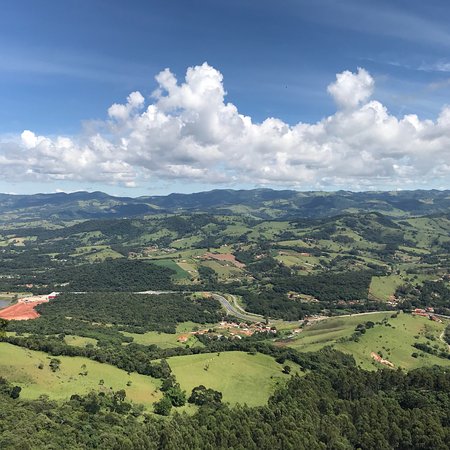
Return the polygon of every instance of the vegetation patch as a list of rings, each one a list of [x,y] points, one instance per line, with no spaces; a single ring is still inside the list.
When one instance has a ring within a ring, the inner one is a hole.
[[[170,366],[182,388],[189,392],[195,387],[201,385],[223,393],[223,402],[246,404],[252,406],[265,404],[277,386],[285,383],[287,376],[282,372],[283,366],[275,362],[272,357],[258,353],[252,354],[241,352],[221,352],[196,355],[173,357],[168,360]],[[298,367],[293,363],[289,363],[292,368],[292,373],[298,373]]]
[[[68,400],[72,394],[86,394],[93,390],[99,392],[106,392],[124,389],[129,399],[137,403],[141,403],[149,406],[160,398],[161,394],[158,390],[160,381],[150,377],[133,373],[128,373],[111,365],[98,363],[87,358],[59,356],[54,358],[45,353],[21,348],[1,341],[0,346],[0,373],[10,381],[22,387],[21,397],[28,399],[35,399],[42,395],[48,395],[50,399]],[[53,358],[59,360],[56,370],[52,370],[50,364]]]
[[[219,302],[211,298],[192,298],[182,294],[161,294],[157,295],[122,293],[87,293],[83,294],[65,293],[46,304],[39,306],[39,311],[48,320],[64,317],[103,324],[112,324],[130,332],[159,331],[173,333],[178,322],[193,321],[199,323],[219,322],[223,314]]]

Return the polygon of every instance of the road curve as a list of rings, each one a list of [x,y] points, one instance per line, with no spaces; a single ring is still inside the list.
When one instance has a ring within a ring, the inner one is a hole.
[[[232,303],[223,296],[215,293],[210,294],[215,300],[219,301],[228,314],[243,320],[248,321],[256,322],[260,322],[264,320],[263,316],[258,315],[254,314],[245,314],[243,309],[238,309],[235,304]]]

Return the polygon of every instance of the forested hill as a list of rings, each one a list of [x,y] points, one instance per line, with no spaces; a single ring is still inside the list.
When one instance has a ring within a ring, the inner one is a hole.
[[[448,449],[450,434],[448,414],[450,406],[450,374],[444,369],[436,367],[419,369],[408,373],[386,370],[367,372],[356,368],[342,355],[328,351],[303,357],[305,362],[316,367],[303,377],[293,376],[286,386],[278,388],[266,406],[255,408],[241,406],[233,408],[212,402],[204,403],[194,415],[177,415],[164,421],[142,413],[128,401],[124,391],[99,394],[92,392],[86,396],[72,395],[69,401],[58,403],[43,397],[33,401],[18,398],[18,389],[0,377],[0,400],[3,406],[0,421],[0,448],[7,450],[23,449],[84,448],[169,450],[174,449],[241,449],[263,450],[286,449],[359,449],[363,450],[386,449]]]
[[[237,190],[225,189],[189,194],[172,194],[165,196],[148,196],[135,198],[127,197],[114,197],[101,192],[85,192],[25,195],[0,194],[0,214],[2,222],[28,220],[67,220],[118,217],[134,217],[152,214],[189,212],[242,213],[263,219],[300,217],[315,218],[328,217],[348,212],[369,211],[376,211],[392,217],[403,217],[450,212],[450,191],[426,190],[387,192],[351,192],[347,191],[327,192],[300,192],[292,190],[275,190],[269,189]]]

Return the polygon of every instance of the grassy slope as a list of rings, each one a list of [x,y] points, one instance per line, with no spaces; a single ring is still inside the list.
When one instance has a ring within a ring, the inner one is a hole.
[[[86,345],[91,344],[94,346],[98,345],[97,344],[97,340],[93,338],[84,337],[73,335],[66,335],[64,339],[66,343],[73,346],[82,347],[86,347]]]
[[[0,343],[0,375],[5,377],[12,383],[20,385],[22,389],[21,397],[31,399],[47,394],[52,399],[68,399],[73,393],[84,394],[92,390],[100,390],[99,381],[104,380],[104,389],[114,388],[113,390],[125,389],[128,399],[149,406],[161,397],[161,392],[156,392],[160,382],[150,377],[133,373],[129,375],[124,371],[113,366],[92,361],[86,358],[76,357],[58,357],[61,361],[60,370],[54,373],[49,368],[50,357],[42,352],[32,351],[5,343]],[[78,374],[87,369],[88,375],[84,377]],[[37,368],[40,363],[45,364],[43,369]],[[131,381],[131,386],[127,386],[127,381]],[[81,368],[84,364],[86,365],[86,369]]]
[[[400,314],[397,318],[389,319],[390,326],[377,326],[369,330],[360,338],[359,342],[350,342],[336,345],[336,349],[352,353],[358,363],[364,368],[369,369],[379,367],[379,364],[374,363],[370,357],[370,353],[380,351],[385,358],[392,362],[395,366],[407,369],[411,369],[424,366],[439,365],[443,365],[450,366],[450,360],[421,352],[413,347],[414,342],[426,343],[429,340],[425,337],[425,333],[434,337],[435,341],[429,341],[432,345],[437,344],[440,348],[444,349],[443,343],[439,340],[439,336],[446,325],[433,322],[425,318],[406,314]],[[421,356],[414,358],[410,355],[415,352]]]
[[[191,347],[195,347],[204,346],[193,335],[187,342],[181,343],[177,341],[180,334],[173,334],[153,332],[149,332],[142,334],[123,332],[125,336],[133,337],[134,342],[139,344],[146,345],[156,345],[161,348],[166,348],[185,347],[187,344]]]
[[[201,384],[222,392],[224,402],[247,404],[252,406],[265,404],[278,383],[283,382],[289,378],[282,373],[282,366],[276,363],[274,359],[266,355],[259,354],[251,355],[241,352],[227,352],[218,354],[212,353],[188,356],[173,357],[168,360],[169,364],[182,388],[190,394],[192,388]],[[292,364],[294,372],[299,369]],[[204,370],[208,364],[208,370]]]
[[[372,280],[370,285],[369,292],[375,299],[385,301],[389,300],[390,296],[394,295],[395,291],[401,284],[405,283],[405,280],[399,275],[391,275],[382,277],[376,276],[372,277]]]
[[[176,280],[180,280],[188,278],[190,278],[190,275],[184,270],[174,261],[171,259],[159,259],[157,260],[152,260],[152,263],[159,266],[169,268],[175,271],[174,278]]]
[[[322,321],[308,327],[287,345],[302,351],[315,351],[327,345],[333,345],[336,349],[353,354],[358,364],[367,369],[374,369],[381,366],[372,361],[371,352],[380,352],[397,367],[408,369],[436,364],[450,366],[450,360],[439,358],[435,356],[422,353],[413,347],[414,342],[424,343],[428,341],[424,333],[434,336],[435,340],[430,341],[432,345],[436,344],[443,349],[444,345],[440,342],[439,337],[447,323],[435,323],[426,318],[413,316],[406,314],[399,314],[397,318],[391,318],[391,313],[378,313],[350,317],[334,318]],[[350,341],[344,342],[337,342],[341,338],[347,338],[351,336],[358,324],[368,321],[380,322],[384,317],[388,318],[388,323],[392,326],[379,325],[367,330],[365,334],[360,337],[359,342]],[[420,353],[419,358],[414,358],[410,355],[415,352]]]
[[[380,321],[386,317],[390,317],[391,313],[376,313],[371,314],[355,316],[332,318],[317,322],[310,326],[305,327],[304,331],[300,333],[296,339],[291,341],[288,345],[300,351],[315,351],[327,345],[335,344],[338,339],[351,336],[355,328],[358,324],[369,320],[375,322]]]

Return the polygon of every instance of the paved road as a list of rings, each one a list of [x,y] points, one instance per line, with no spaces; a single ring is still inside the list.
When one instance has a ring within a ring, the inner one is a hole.
[[[222,295],[217,293],[211,293],[211,296],[218,301],[219,301],[227,313],[242,320],[254,322],[261,322],[266,319],[261,315],[248,312],[239,305],[235,296],[228,294],[231,299],[231,301],[226,298]],[[345,314],[334,316],[323,316],[316,318],[309,318],[309,322],[313,322],[323,320],[330,318],[361,316],[383,313],[395,313],[395,310],[387,310],[383,311],[372,311],[360,313]],[[188,293],[181,291],[149,291],[135,292],[139,294],[147,294],[154,295],[174,293]],[[278,319],[270,320],[270,323],[274,325],[291,324],[297,324],[301,321],[285,321]],[[450,319],[450,316],[435,314],[437,316],[446,319]]]
[[[233,301],[233,303],[228,300],[223,296],[218,294],[212,293],[212,297],[220,302],[228,314],[246,321],[259,322],[264,320],[263,316],[258,315],[254,314],[248,313],[240,307],[238,307]]]
[[[245,321],[257,322],[261,322],[266,319],[261,315],[248,312],[239,305],[235,296],[229,294],[231,301],[229,300],[223,295],[216,293],[211,293],[212,297],[221,303],[222,307],[226,310],[227,314],[231,315]],[[387,311],[375,311],[351,314],[345,314],[338,316],[332,316],[328,317],[326,316],[315,318],[309,318],[309,322],[324,320],[331,317],[335,318],[342,317],[361,316],[382,313],[396,313],[392,310]],[[297,324],[301,321],[285,321],[278,319],[273,319],[269,322],[274,325],[286,325]],[[173,293],[180,293],[180,291],[146,291],[137,293],[142,294],[151,294],[155,295]]]

